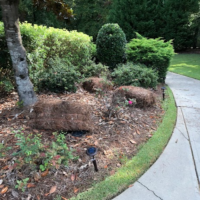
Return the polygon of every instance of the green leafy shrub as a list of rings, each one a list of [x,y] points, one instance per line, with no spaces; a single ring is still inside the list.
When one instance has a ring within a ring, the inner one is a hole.
[[[156,71],[150,68],[148,68],[144,65],[140,64],[134,64],[130,62],[129,62],[126,64],[120,65],[116,68],[112,74],[112,75],[114,79],[114,83],[119,86],[126,86],[130,85],[147,88],[147,87],[151,87],[154,88],[157,84],[158,76]]]
[[[55,140],[47,143],[42,143],[41,135],[37,134],[37,135],[30,134],[26,137],[22,131],[17,131],[15,135],[17,139],[17,143],[16,144],[21,148],[16,152],[12,154],[12,155],[16,157],[16,162],[15,167],[21,168],[22,166],[29,165],[29,167],[33,168],[33,169],[37,168],[38,162],[39,164],[39,168],[43,171],[50,168],[59,168],[61,164],[65,166],[69,165],[68,164],[68,161],[75,158],[72,153],[72,150],[68,149],[68,148],[65,141],[65,135],[61,133],[59,135],[57,132],[53,133]],[[4,149],[0,147],[1,151]],[[4,155],[5,157],[5,152]]]
[[[126,41],[126,37],[123,31],[119,26],[118,24],[106,24],[102,26],[102,27],[99,31],[97,38],[96,44],[97,50],[97,57],[103,64],[108,65],[111,69],[115,68],[117,64],[122,63],[125,61],[125,53]]]
[[[40,70],[35,71],[35,73],[32,72],[30,76],[34,82],[34,84],[37,88],[37,90],[41,91],[43,90],[55,92],[73,91],[75,93],[76,89],[75,83],[79,82],[79,79],[81,75],[76,69],[74,66],[70,65],[66,62],[59,58],[54,59],[56,60],[50,59],[49,59],[47,64],[49,68],[43,68]]]
[[[76,90],[73,83],[77,80],[78,72],[74,73],[74,67],[70,66],[83,66],[95,55],[96,49],[95,45],[92,43],[91,39],[88,35],[74,31],[70,32],[64,29],[48,28],[44,26],[32,25],[28,23],[20,23],[20,29],[24,46],[27,52],[27,59],[29,66],[30,77],[32,81],[38,89],[41,89],[40,85],[44,85],[46,87],[50,82],[39,84],[39,79],[45,80],[43,79],[48,76],[54,79],[59,79],[64,81],[64,78],[67,79],[65,86],[70,83],[66,90]],[[0,74],[5,74],[5,70],[10,69],[12,72],[12,67],[9,54],[6,43],[3,24],[4,23],[0,22]],[[53,84],[55,83],[59,85],[58,80],[51,82],[50,91],[54,90]],[[55,69],[58,70],[58,75],[59,73],[61,78],[54,76]],[[61,75],[61,72],[67,72],[67,76]],[[63,61],[60,65],[57,60],[58,58]],[[53,61],[54,63],[59,65],[57,66],[54,65],[52,69],[51,69]],[[63,90],[63,86],[59,86],[59,90]],[[64,67],[62,63],[64,63],[69,67]],[[12,76],[7,80],[12,80],[13,78]],[[70,79],[69,76],[73,76]]]
[[[11,92],[12,91],[14,86],[13,85],[14,80],[13,77],[12,65],[9,52],[8,50],[6,41],[4,31],[3,25],[0,21],[0,93],[1,95],[5,95]]]
[[[141,63],[158,71],[159,80],[162,81],[166,78],[167,69],[168,69],[170,62],[171,59],[174,54],[173,45],[172,47],[171,41],[165,42],[159,38],[155,39],[148,39],[144,37],[143,38],[140,34],[136,33],[137,37],[136,39],[132,39],[127,45],[127,49],[126,52],[128,61],[134,62],[137,63]]]
[[[101,63],[96,64],[94,61],[90,60],[91,61],[88,61],[86,65],[82,66],[81,68],[79,67],[78,69],[84,77],[94,77],[107,76],[109,75],[109,71],[108,66],[106,66]]]

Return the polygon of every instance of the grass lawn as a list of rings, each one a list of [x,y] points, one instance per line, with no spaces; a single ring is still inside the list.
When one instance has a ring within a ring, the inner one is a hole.
[[[170,71],[179,74],[183,75],[200,80],[200,54],[176,54],[173,58],[170,65],[169,70]]]
[[[131,184],[132,184],[151,166],[156,160],[159,157],[170,138],[173,131],[176,120],[176,108],[174,100],[173,95],[169,87],[167,90],[169,98],[164,101],[163,106],[165,110],[165,114],[162,122],[156,132],[154,133],[152,138],[145,144],[141,147],[137,155],[130,160],[113,175],[108,177],[103,181],[94,185],[92,188],[85,192],[78,194],[76,198],[75,196],[69,200],[89,200],[93,199],[98,200],[106,200],[111,199],[120,193],[127,188]]]

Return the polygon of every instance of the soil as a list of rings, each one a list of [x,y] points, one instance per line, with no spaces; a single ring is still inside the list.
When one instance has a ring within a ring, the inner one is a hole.
[[[78,160],[70,161],[67,167],[61,165],[59,169],[49,169],[46,175],[37,180],[35,174],[41,175],[41,170],[31,171],[31,168],[27,166],[20,169],[11,167],[15,160],[11,154],[20,148],[16,144],[16,139],[13,130],[23,129],[24,134],[36,133],[40,133],[43,141],[50,140],[54,140],[52,133],[54,131],[46,130],[38,130],[34,129],[29,126],[29,112],[23,110],[17,106],[18,97],[15,92],[4,98],[0,99],[0,142],[7,146],[12,146],[13,148],[9,153],[8,157],[0,158],[0,191],[8,187],[8,189],[4,194],[0,194],[0,199],[5,200],[23,199],[26,200],[52,200],[59,195],[64,199],[68,199],[73,196],[90,188],[97,182],[104,180],[108,176],[112,175],[129,159],[133,157],[141,146],[152,136],[158,125],[162,120],[164,112],[161,106],[162,97],[161,86],[157,86],[157,91],[153,91],[156,97],[156,102],[153,107],[142,108],[138,108],[133,105],[120,105],[112,110],[108,110],[114,90],[108,91],[104,94],[91,94],[79,88],[75,95],[72,96],[71,101],[82,101],[92,106],[93,124],[95,128],[91,131],[87,132],[81,137],[76,137],[69,133],[65,133],[67,146],[74,149],[74,155],[78,156]],[[70,94],[61,94],[49,93],[37,95],[39,99],[44,101],[55,100],[59,99],[64,100],[69,99]],[[99,172],[94,172],[94,167],[86,151],[88,146],[94,146],[99,150],[95,156]],[[24,192],[15,188],[16,181],[29,178],[28,184],[33,187],[26,188]]]

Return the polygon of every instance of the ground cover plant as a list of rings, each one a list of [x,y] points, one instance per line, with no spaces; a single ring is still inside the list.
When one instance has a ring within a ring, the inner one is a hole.
[[[200,80],[200,56],[199,54],[191,53],[177,53],[173,58],[170,65],[169,70],[170,71],[179,74],[183,75]]]

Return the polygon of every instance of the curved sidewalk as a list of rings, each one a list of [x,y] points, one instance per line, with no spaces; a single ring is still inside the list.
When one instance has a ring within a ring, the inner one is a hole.
[[[190,78],[169,72],[167,76],[166,82],[171,89],[174,95],[178,109],[177,118],[177,122],[170,140],[167,146],[157,161],[152,166],[139,180],[134,183],[134,185],[112,200],[200,200],[200,191],[199,187],[200,173],[200,81]]]

